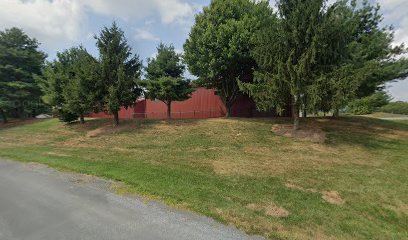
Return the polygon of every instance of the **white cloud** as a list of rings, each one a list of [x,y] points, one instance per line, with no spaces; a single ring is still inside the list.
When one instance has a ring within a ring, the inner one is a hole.
[[[0,27],[1,29],[13,27],[19,27],[24,29],[30,36],[34,36],[41,42],[47,45],[47,47],[55,49],[59,45],[61,40],[71,42],[77,41],[81,34],[81,25],[86,23],[87,19],[80,3],[76,1],[66,0],[56,0],[52,1],[44,0],[28,0],[23,2],[18,0],[0,0]]]
[[[161,39],[159,38],[152,33],[146,30],[137,28],[139,29],[134,30],[136,31],[135,32],[134,38],[137,40],[143,40],[158,41]]]
[[[56,50],[77,44],[83,39],[87,39],[89,30],[88,21],[88,14],[93,13],[118,18],[125,20],[142,20],[145,18],[158,18],[165,24],[184,23],[185,19],[189,18],[194,14],[192,5],[181,0],[151,0],[149,1],[141,0],[42,0],[0,0],[0,29],[15,27],[23,28],[29,35],[38,39],[47,49]],[[139,32],[139,36],[145,39],[157,40],[158,38],[145,32]]]
[[[395,101],[407,101],[408,103],[408,78],[404,79],[406,80],[402,80],[395,82],[387,84],[387,91],[391,94]]]
[[[408,17],[405,17],[401,22],[399,26],[395,31],[395,38],[394,40],[396,44],[406,43],[405,44],[406,47],[408,44]]]
[[[103,0],[83,0],[82,3],[95,12],[100,14],[112,16],[127,20],[131,18],[136,18],[140,19],[154,15],[159,15],[161,19],[162,23],[168,24],[183,21],[184,18],[192,16],[193,12],[193,8],[190,4],[183,2],[179,0],[152,0],[148,1],[142,0],[117,0],[113,1]]]

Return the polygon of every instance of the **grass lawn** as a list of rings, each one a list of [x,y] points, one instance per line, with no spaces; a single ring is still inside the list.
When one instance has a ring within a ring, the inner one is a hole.
[[[396,114],[380,112],[376,112],[368,115],[364,115],[364,116],[374,118],[393,118],[408,117],[408,115]]]
[[[188,209],[210,216],[222,222],[232,224],[250,233],[257,233],[273,239],[408,239],[408,121],[386,121],[363,117],[351,117],[337,119],[313,118],[300,122],[304,129],[319,128],[326,132],[326,142],[317,143],[275,135],[271,130],[273,124],[286,123],[284,119],[232,119],[176,120],[170,123],[158,120],[124,120],[119,128],[112,129],[109,120],[93,120],[82,126],[78,124],[65,125],[55,120],[46,120],[16,127],[0,129],[0,156],[15,160],[40,162],[60,169],[79,172],[116,180],[126,183],[127,187],[119,190],[131,191],[149,198],[156,199],[181,208]]]

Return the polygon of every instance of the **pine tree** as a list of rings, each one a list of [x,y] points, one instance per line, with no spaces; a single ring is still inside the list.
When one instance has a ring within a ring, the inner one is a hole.
[[[0,31],[0,112],[3,122],[7,122],[7,115],[14,115],[14,117],[25,117],[29,115],[35,115],[42,102],[40,100],[41,92],[40,88],[35,80],[35,75],[41,74],[41,68],[44,62],[46,55],[38,49],[39,45],[36,39],[31,38],[24,33],[21,29],[15,28],[11,28],[4,31]]]
[[[122,30],[114,22],[111,27],[104,27],[97,38],[97,47],[99,50],[100,55],[99,60],[99,81],[96,85],[97,91],[96,95],[100,105],[106,111],[114,115],[114,123],[116,127],[119,123],[119,111],[121,107],[127,108],[133,105],[141,93],[141,89],[138,87],[137,83],[141,76],[142,64],[137,55],[133,55]]]

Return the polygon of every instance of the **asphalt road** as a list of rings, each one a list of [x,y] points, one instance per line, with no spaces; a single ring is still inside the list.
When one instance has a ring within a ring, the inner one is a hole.
[[[140,198],[119,196],[109,191],[110,182],[77,174],[62,173],[39,164],[31,164],[0,160],[0,240],[63,240],[67,239],[84,240],[124,239],[129,240],[153,240],[166,239],[170,240],[229,239],[259,239],[259,237],[248,236],[235,228],[218,223],[211,219],[186,211],[176,210],[156,202],[146,201]]]

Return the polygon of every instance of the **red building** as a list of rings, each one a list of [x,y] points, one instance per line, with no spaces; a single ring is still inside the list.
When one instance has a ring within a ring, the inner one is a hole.
[[[185,101],[172,103],[172,118],[176,119],[179,118],[211,118],[224,117],[226,114],[226,109],[220,97],[216,93],[215,89],[197,88],[192,94],[191,98]],[[119,113],[119,118],[139,118],[162,119],[167,118],[167,107],[163,102],[146,99],[138,99],[133,107],[129,107],[128,109],[122,108]],[[231,115],[234,117],[272,117],[277,115],[273,112],[260,112],[256,110],[256,106],[252,99],[245,95],[238,98],[232,108]],[[93,113],[88,116],[98,118],[110,118],[114,116],[103,113]]]

